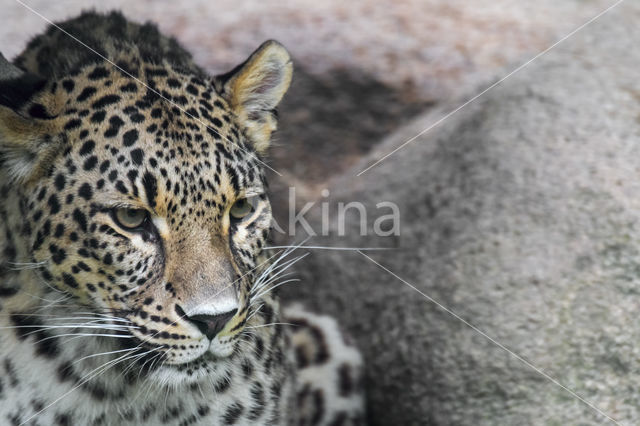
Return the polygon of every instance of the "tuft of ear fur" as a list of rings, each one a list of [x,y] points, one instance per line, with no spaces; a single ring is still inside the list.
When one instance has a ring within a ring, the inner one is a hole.
[[[265,42],[242,63],[226,74],[216,77],[217,82],[221,89],[221,94],[230,104],[234,112],[244,126],[258,153],[264,154],[268,148],[271,134],[277,127],[275,109],[288,89],[292,79],[293,67],[291,59],[286,49],[279,43],[273,40]]]
[[[24,72],[10,63],[0,53],[0,163],[10,178],[19,181],[27,181],[41,176],[55,154],[59,145],[52,137],[57,134],[58,126],[58,121],[52,111],[59,109],[60,101],[56,96],[45,90],[46,82],[36,76]]]

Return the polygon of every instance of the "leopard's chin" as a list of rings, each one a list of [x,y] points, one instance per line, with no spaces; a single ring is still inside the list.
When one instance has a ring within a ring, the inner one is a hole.
[[[234,336],[217,336],[211,341],[205,338],[188,345],[184,344],[174,345],[149,341],[139,338],[132,333],[124,332],[120,332],[120,336],[128,338],[118,339],[118,343],[122,349],[130,349],[135,350],[139,353],[147,352],[147,354],[139,358],[138,364],[142,365],[150,358],[160,358],[162,365],[179,366],[183,366],[192,363],[203,362],[214,362],[229,358],[235,353],[239,345],[239,340]]]
[[[175,387],[183,385],[190,385],[199,383],[205,379],[208,383],[217,382],[217,386],[224,386],[229,378],[229,366],[236,351],[237,346],[234,341],[229,341],[222,343],[216,338],[210,343],[209,348],[193,359],[183,362],[163,362],[155,368],[146,376],[152,381],[165,386]]]
[[[148,380],[163,386],[174,387],[197,384],[206,379],[207,383],[216,382],[223,382],[228,381],[228,360],[219,358],[209,353],[206,353],[196,360],[180,364],[163,364],[156,367],[147,376]]]

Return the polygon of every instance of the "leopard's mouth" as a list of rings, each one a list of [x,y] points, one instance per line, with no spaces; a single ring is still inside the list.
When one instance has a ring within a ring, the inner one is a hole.
[[[193,360],[181,363],[169,363],[165,361],[163,355],[156,358],[150,354],[135,361],[138,368],[131,370],[130,377],[141,378],[145,378],[160,384],[174,386],[194,384],[203,380],[218,382],[220,387],[226,386],[228,381],[229,365],[229,358],[221,358],[208,351]]]
[[[127,332],[120,332],[119,334],[126,338],[117,339],[122,350],[130,349],[135,364],[139,366],[138,370],[143,374],[152,372],[157,370],[161,367],[165,367],[176,371],[183,372],[201,369],[205,366],[214,364],[230,358],[236,352],[237,348],[236,339],[229,337],[225,339],[216,338],[209,342],[208,348],[198,350],[199,353],[192,353],[188,356],[182,357],[175,356],[173,352],[175,348],[168,344],[157,344],[139,338]]]
[[[168,371],[174,371],[178,372],[201,369],[203,365],[213,365],[231,357],[239,347],[244,324],[243,318],[234,317],[223,330],[211,339],[204,337],[198,339],[190,337],[188,333],[175,333],[181,339],[168,339],[169,335],[161,328],[154,329],[149,326],[136,324],[134,320],[120,313],[119,318],[127,318],[131,326],[114,332],[118,338],[108,338],[107,344],[117,343],[115,349],[129,358],[128,365],[134,364],[131,369],[142,375],[147,375],[166,367]]]

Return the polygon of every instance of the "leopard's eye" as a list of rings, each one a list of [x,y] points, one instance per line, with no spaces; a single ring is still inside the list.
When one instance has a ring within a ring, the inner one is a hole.
[[[122,208],[117,208],[114,212],[114,216],[116,221],[118,225],[125,229],[129,229],[130,230],[141,227],[145,222],[148,217],[148,213],[145,209]]]
[[[250,214],[254,210],[253,203],[255,197],[251,197],[247,198],[242,198],[237,200],[232,206],[229,213],[233,219],[240,220],[244,218]]]

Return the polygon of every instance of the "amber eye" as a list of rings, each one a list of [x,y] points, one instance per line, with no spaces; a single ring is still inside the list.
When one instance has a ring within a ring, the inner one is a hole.
[[[254,211],[254,201],[256,197],[250,197],[248,198],[242,198],[237,200],[233,205],[230,210],[230,214],[233,219],[240,220],[244,218]]]
[[[115,219],[119,226],[125,229],[129,229],[129,230],[141,227],[145,222],[148,217],[148,212],[142,209],[124,208],[115,209],[114,214]]]

